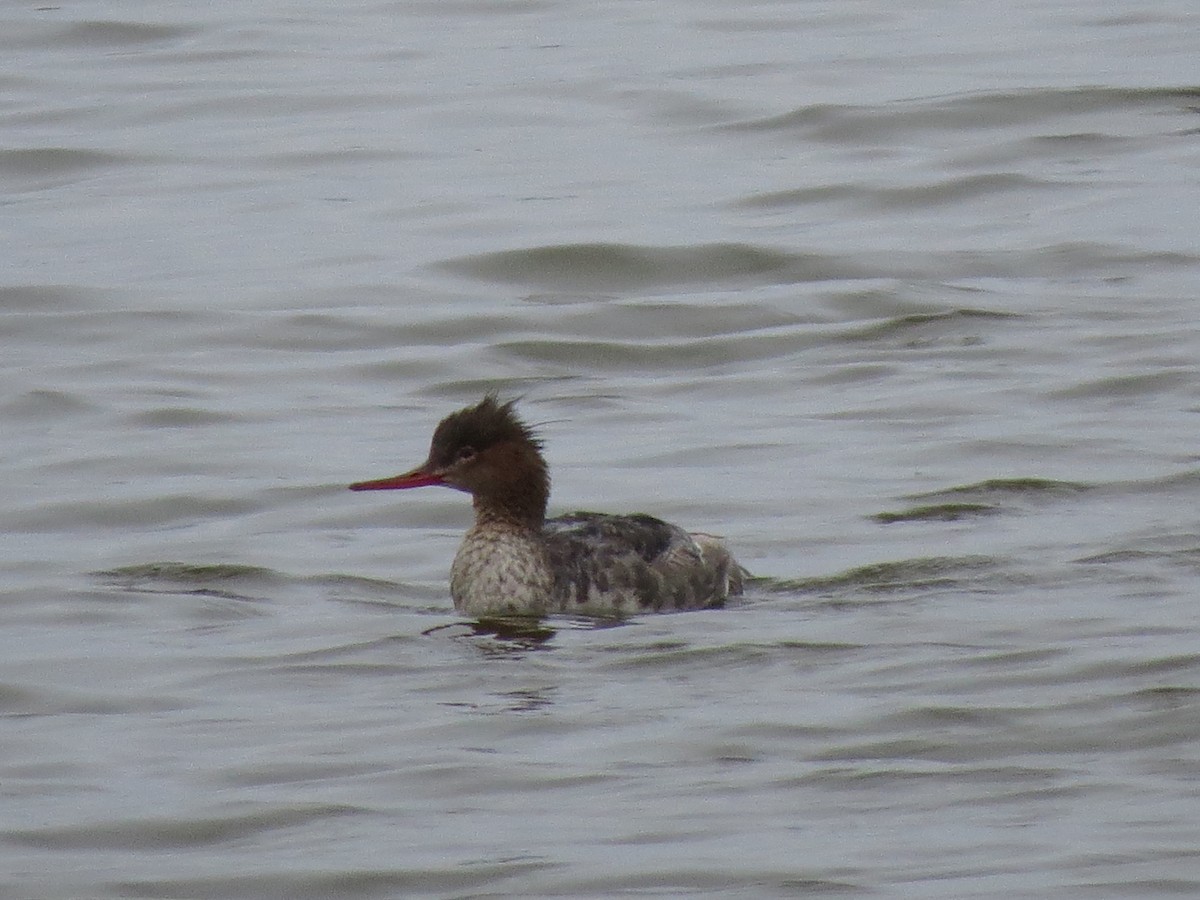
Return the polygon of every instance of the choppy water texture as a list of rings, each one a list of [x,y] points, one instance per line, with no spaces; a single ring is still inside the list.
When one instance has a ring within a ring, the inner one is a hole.
[[[544,2],[8,5],[0,14],[3,389],[0,393],[0,895],[25,898],[745,897],[1126,898],[1200,895],[1200,427],[1197,212],[1200,207],[1200,13],[1194,3],[913,4]],[[448,490],[357,496],[343,486],[420,461],[436,420],[492,387],[517,396],[548,440],[556,509],[642,510],[725,536],[757,578],[736,607],[610,625],[550,620],[542,632],[484,632],[454,617],[445,580],[469,504]]]

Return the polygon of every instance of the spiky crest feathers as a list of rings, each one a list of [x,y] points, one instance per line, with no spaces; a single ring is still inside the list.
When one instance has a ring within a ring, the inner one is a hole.
[[[436,427],[431,443],[430,461],[441,466],[451,465],[466,448],[480,453],[505,442],[516,442],[530,445],[540,453],[543,447],[543,442],[533,428],[520,420],[515,411],[516,400],[500,402],[495,393],[488,393],[479,403],[446,416]]]

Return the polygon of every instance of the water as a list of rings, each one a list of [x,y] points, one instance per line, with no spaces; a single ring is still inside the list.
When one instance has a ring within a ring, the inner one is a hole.
[[[956,898],[1190,896],[1200,890],[1200,661],[1194,612],[1200,557],[1196,296],[1200,81],[1194,4],[1032,2],[1004,7],[860,3],[281,4],[233,9],[176,4],[9,8],[0,14],[3,392],[0,619],[0,893],[7,897],[911,896]],[[445,581],[469,506],[453,492],[355,496],[344,485],[419,462],[436,419],[492,387],[516,396],[543,427],[555,480],[554,509],[644,510],[725,536],[758,579],[733,609],[638,619],[616,627],[553,620],[544,635],[479,634],[452,614]]]

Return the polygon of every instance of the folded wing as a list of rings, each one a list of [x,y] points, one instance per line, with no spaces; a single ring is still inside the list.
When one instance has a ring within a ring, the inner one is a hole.
[[[741,594],[743,571],[722,543],[712,535],[693,535],[676,526],[647,515],[612,515],[579,511],[545,522],[546,544],[555,578],[555,600],[561,612],[586,614],[601,609],[606,615],[719,607],[732,595]]]

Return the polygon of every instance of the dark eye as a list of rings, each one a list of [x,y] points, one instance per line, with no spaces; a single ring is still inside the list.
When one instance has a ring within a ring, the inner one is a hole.
[[[455,456],[455,461],[460,463],[469,461],[476,456],[476,451],[473,447],[465,446],[458,450]]]

